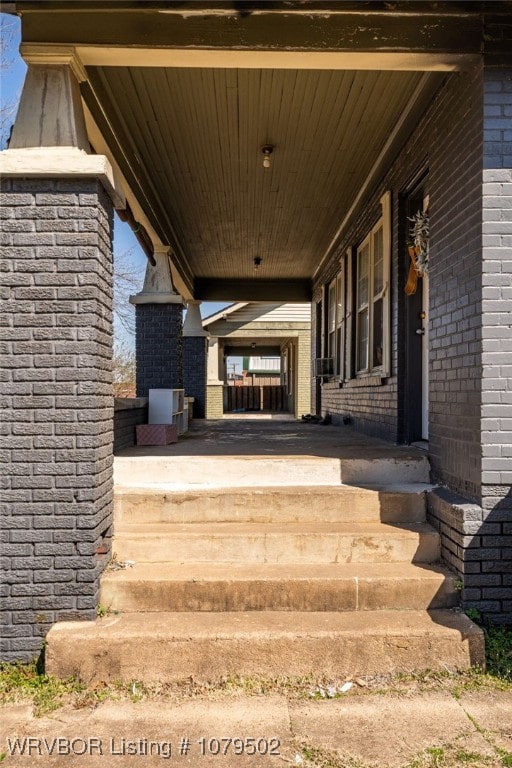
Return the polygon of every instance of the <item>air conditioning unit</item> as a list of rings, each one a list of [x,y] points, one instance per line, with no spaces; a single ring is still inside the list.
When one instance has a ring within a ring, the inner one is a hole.
[[[317,378],[326,378],[330,377],[334,375],[334,358],[318,358],[314,360],[314,376]]]

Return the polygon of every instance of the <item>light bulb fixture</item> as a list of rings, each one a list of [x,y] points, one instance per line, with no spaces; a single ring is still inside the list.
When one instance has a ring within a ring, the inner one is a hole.
[[[261,149],[263,156],[263,167],[266,169],[270,168],[271,164],[271,156],[273,152],[274,148],[272,145],[264,145]]]
[[[260,266],[262,262],[262,258],[258,256],[253,259],[254,270],[256,271]]]

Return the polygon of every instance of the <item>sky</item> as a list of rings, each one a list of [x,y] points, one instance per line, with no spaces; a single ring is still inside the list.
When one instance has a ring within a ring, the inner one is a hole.
[[[18,17],[0,12],[1,56],[0,85],[0,106],[7,123],[2,126],[1,149],[6,149],[6,141],[13,123],[27,67],[19,54],[20,34],[20,23]],[[114,227],[114,262],[123,258],[123,263],[139,281],[139,289],[142,288],[146,263],[146,258],[130,228],[116,216]],[[128,333],[119,321],[114,321],[114,341],[132,349],[134,342],[133,334]],[[202,317],[208,316],[228,305],[227,303],[203,302],[201,306]]]

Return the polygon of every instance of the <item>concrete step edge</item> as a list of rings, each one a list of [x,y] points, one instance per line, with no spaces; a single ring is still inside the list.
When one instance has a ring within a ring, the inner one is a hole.
[[[424,566],[416,563],[348,563],[344,564],[336,563],[321,564],[315,563],[307,563],[296,566],[280,563],[250,564],[245,563],[233,564],[211,563],[206,566],[201,562],[172,563],[163,562],[139,562],[130,567],[103,571],[102,581],[109,580],[126,582],[143,580],[150,581],[171,581],[191,580],[202,582],[219,582],[226,578],[229,582],[274,580],[278,581],[335,580],[386,580],[395,578],[406,579],[450,579],[457,580],[457,575],[447,567],[440,563],[430,563]]]
[[[404,537],[412,537],[423,534],[435,534],[439,533],[429,523],[423,522],[400,523],[368,522],[327,522],[323,523],[302,521],[296,522],[206,522],[183,523],[170,521],[154,523],[123,523],[115,526],[115,537],[119,538],[123,535],[151,536],[172,535],[210,536],[219,537],[225,536],[286,535],[310,535],[314,536],[331,535],[342,535],[351,536],[370,535]]]
[[[137,613],[105,618],[94,622],[64,622],[55,624],[47,635],[46,666],[47,673],[62,677],[74,675],[85,681],[119,679],[163,682],[191,677],[198,680],[213,680],[225,675],[238,674],[242,676],[349,675],[375,674],[418,669],[466,669],[475,664],[484,665],[483,633],[464,614],[442,609],[433,611],[307,612],[255,611],[236,614],[208,613],[164,613],[151,615]]]

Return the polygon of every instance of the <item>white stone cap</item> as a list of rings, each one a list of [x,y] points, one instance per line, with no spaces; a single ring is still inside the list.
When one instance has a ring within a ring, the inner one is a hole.
[[[151,292],[142,291],[138,294],[129,296],[129,302],[134,305],[151,304],[169,304],[174,303],[184,305],[184,301],[180,294],[173,293]]]
[[[209,333],[205,331],[202,324],[202,320],[200,312],[200,306],[201,302],[196,300],[189,300],[187,303],[187,309],[183,329],[183,337],[208,337]]]
[[[111,198],[115,208],[124,209],[126,205],[124,192],[119,182],[116,178],[109,160],[103,155],[97,155],[89,154],[76,147],[41,147],[17,149],[8,149],[0,152],[0,175],[5,178],[14,177],[36,178],[40,177],[51,178],[95,178],[100,181]]]
[[[179,304],[184,305],[184,301],[181,295],[174,290],[171,273],[169,257],[169,246],[161,246],[155,246],[154,256],[155,260],[155,265],[147,262],[144,284],[142,291],[135,295],[129,296],[129,302],[134,305],[149,304]]]

